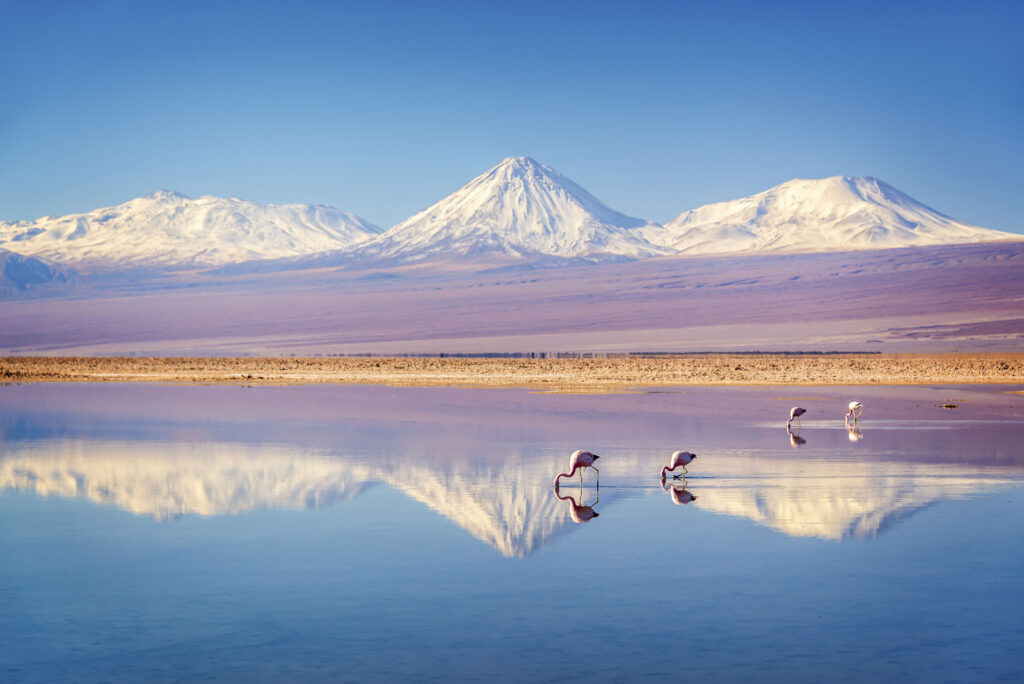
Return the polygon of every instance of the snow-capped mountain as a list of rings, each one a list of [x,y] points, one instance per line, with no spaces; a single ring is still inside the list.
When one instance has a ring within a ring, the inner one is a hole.
[[[393,227],[371,242],[355,250],[356,256],[407,264],[428,259],[452,260],[466,257],[508,259],[545,257],[582,258],[594,260],[644,257],[667,253],[666,249],[648,243],[639,231],[650,222],[614,211],[578,185],[555,170],[528,157],[515,157],[504,160],[451,195]]]
[[[46,216],[34,221],[0,222],[0,249],[71,266],[83,273],[144,268],[225,268],[224,273],[368,265],[434,264],[453,269],[520,263],[630,260],[665,255],[742,254],[844,251],[1023,239],[1020,235],[975,227],[938,213],[883,182],[869,177],[793,180],[748,198],[707,205],[682,213],[664,226],[616,212],[562,174],[527,157],[507,158],[448,197],[385,231],[352,214],[322,205],[271,205],[206,196],[195,199],[164,190],[112,207],[61,217]]]
[[[958,221],[933,210],[883,182],[873,178],[836,176],[822,179],[793,180],[747,198],[707,205],[683,212],[660,228],[654,227],[643,230],[648,240],[682,254],[813,252],[858,250],[1022,239],[1019,235],[981,228]]]
[[[34,221],[0,222],[0,249],[11,249],[21,254],[47,258],[57,262],[107,268],[185,266],[213,266],[250,260],[295,256],[349,247],[381,233],[381,229],[353,214],[323,205],[264,205],[233,198],[228,199],[206,196],[193,200],[179,193],[162,190],[114,207],[60,217],[46,216]]]

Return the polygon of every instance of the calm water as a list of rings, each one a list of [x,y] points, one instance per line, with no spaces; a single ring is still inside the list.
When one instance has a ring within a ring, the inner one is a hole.
[[[1024,398],[1019,387],[691,389],[650,393],[577,396],[502,390],[364,387],[199,387],[75,384],[0,387],[0,681],[466,681],[625,681],[695,678],[699,681],[1020,681],[1024,674]],[[594,472],[564,483],[557,498],[550,483],[578,447],[601,454],[599,489]],[[660,487],[657,472],[677,448],[699,453],[686,480]],[[850,398],[866,404],[857,429],[847,430],[842,415]],[[796,403],[809,409],[796,435],[787,434],[784,418]]]

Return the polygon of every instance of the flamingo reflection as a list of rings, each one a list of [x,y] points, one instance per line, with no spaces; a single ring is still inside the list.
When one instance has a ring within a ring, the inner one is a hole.
[[[848,435],[849,441],[854,442],[858,442],[863,438],[862,431],[859,425],[855,421],[852,425],[847,422]]]
[[[789,437],[791,447],[796,448],[805,444],[807,440],[799,435],[799,430],[795,433],[791,430],[787,428],[787,432]]]
[[[686,505],[697,500],[698,497],[689,492],[684,486],[676,484],[669,485],[662,482],[662,489],[669,492],[673,504],[678,505]]]
[[[571,494],[563,496],[556,490],[556,497],[561,500],[569,502],[569,516],[573,523],[583,523],[588,522],[594,518],[599,517],[599,513],[593,510],[593,506],[597,505],[599,501],[599,495],[595,497],[595,502],[591,505],[580,505],[577,501]],[[580,501],[583,501],[582,485],[581,484],[580,497]]]
[[[577,450],[570,456],[569,467],[569,471],[564,473],[557,475],[554,481],[554,488],[558,491],[560,478],[565,477],[571,477],[579,471],[581,488],[582,486],[582,471],[586,468],[593,468],[598,474],[598,487],[599,485],[599,470],[592,464],[600,457],[590,452],[582,450]]]

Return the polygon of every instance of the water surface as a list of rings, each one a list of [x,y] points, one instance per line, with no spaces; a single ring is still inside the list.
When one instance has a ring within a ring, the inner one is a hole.
[[[645,393],[577,396],[494,390],[360,386],[245,387],[56,384],[0,386],[0,679],[15,681],[172,681],[202,679],[261,681],[470,680],[628,681],[690,677],[704,681],[767,680],[1013,681],[1024,677],[1024,397],[1018,387],[762,388],[689,388]],[[577,447],[598,452],[600,473],[565,480],[556,495],[551,482]],[[685,481],[659,482],[658,472],[676,448],[699,454]],[[864,416],[849,429],[842,417],[850,398],[865,402]],[[784,429],[789,407],[808,408],[799,429]]]

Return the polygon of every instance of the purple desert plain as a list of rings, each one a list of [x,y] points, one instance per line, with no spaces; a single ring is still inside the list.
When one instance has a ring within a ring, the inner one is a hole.
[[[137,352],[152,354],[499,352],[562,350],[587,351],[785,350],[994,351],[1018,348],[1024,332],[1024,243],[1005,243],[812,255],[670,258],[627,263],[462,275],[418,274],[377,278],[378,272],[294,271],[206,282],[202,275],[168,289],[140,293],[96,292],[73,298],[13,300],[0,303],[5,324],[0,332],[0,350],[16,353],[40,352],[66,354]]]

